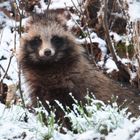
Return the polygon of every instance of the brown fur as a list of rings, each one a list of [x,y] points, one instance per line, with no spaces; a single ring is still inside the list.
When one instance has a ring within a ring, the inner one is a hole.
[[[110,100],[112,95],[116,95],[119,96],[118,102],[121,103],[126,99],[130,102],[135,99],[135,103],[132,105],[130,105],[130,109],[136,114],[139,114],[138,107],[139,101],[140,101],[139,97],[135,97],[134,93],[127,89],[121,87],[120,85],[109,79],[100,72],[96,70],[89,64],[87,59],[84,57],[82,48],[77,45],[74,38],[69,31],[67,31],[62,21],[59,21],[60,17],[55,14],[48,13],[48,15],[43,15],[43,19],[41,16],[34,17],[34,18],[28,29],[28,33],[22,37],[21,43],[20,56],[20,64],[24,75],[31,89],[31,96],[33,104],[36,104],[36,97],[40,97],[39,98],[47,109],[46,100],[47,100],[53,105],[55,104],[54,100],[58,100],[64,105],[72,106],[73,100],[69,95],[70,91],[74,97],[79,101],[83,101],[86,94],[87,89],[92,92],[93,92],[96,97],[106,102],[106,101]],[[57,54],[49,59],[45,57],[40,56],[39,51],[47,47],[53,48]],[[61,44],[59,41],[57,42],[59,45],[53,45],[50,40],[55,35],[63,38]],[[41,39],[41,43],[37,41],[36,43],[34,38],[35,36],[39,36]]]

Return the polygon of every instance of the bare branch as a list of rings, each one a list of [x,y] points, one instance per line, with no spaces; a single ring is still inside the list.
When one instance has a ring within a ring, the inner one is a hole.
[[[78,9],[73,0],[71,0],[72,3],[78,14],[79,12],[81,15],[81,11]]]
[[[19,82],[18,80],[18,86],[20,95],[22,102],[23,107],[25,108],[25,102],[24,101],[23,94],[21,86],[21,69],[19,64],[18,63],[19,67],[18,78]],[[22,28],[22,23],[23,13],[23,9],[21,9],[21,12],[18,5],[16,1],[16,0],[15,1],[16,7],[19,15],[20,17],[20,19],[19,24],[20,22],[19,27],[19,34],[21,38],[22,30],[21,31]],[[15,32],[14,41],[14,48],[16,48],[16,34]]]
[[[48,5],[46,11],[48,11],[51,3],[51,0],[48,0]]]
[[[104,0],[104,11],[103,24],[104,27],[106,40],[108,45],[107,45],[109,50],[111,53],[114,61],[117,62],[118,61],[113,47],[111,41],[109,33],[108,20],[107,11],[108,13],[108,0]]]
[[[2,76],[1,82],[3,82],[3,81],[7,75],[8,71],[10,67],[13,56],[14,55],[11,55],[9,61],[8,65],[3,77]]]

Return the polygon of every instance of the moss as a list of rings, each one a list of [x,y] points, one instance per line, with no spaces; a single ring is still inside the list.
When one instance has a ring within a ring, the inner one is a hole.
[[[128,55],[128,57],[131,59],[133,57],[134,53],[134,45],[133,44],[129,44],[127,47],[126,44],[123,42],[119,42],[115,47],[116,51],[118,56],[122,58],[127,58],[127,53]]]

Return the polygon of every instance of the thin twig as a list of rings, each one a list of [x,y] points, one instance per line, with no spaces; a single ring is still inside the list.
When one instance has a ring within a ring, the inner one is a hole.
[[[80,10],[78,9],[73,0],[71,0],[72,3],[78,14],[79,12],[81,14]]]
[[[134,29],[134,40],[133,38],[134,42],[134,43],[136,47],[135,48],[135,52],[136,54],[135,55],[138,62],[138,66],[137,75],[138,76],[137,80],[138,84],[138,88],[140,91],[140,56],[139,51],[140,53],[140,47],[139,38],[140,34],[138,33],[140,33],[140,29],[139,28],[140,24],[137,20],[134,24],[133,29],[134,27],[133,31]]]
[[[86,22],[84,27],[85,27],[87,34],[86,38],[87,37],[88,37],[90,42],[90,43],[91,57],[92,55],[91,59],[94,65],[96,66],[96,62],[95,61],[93,52],[93,48],[92,43],[93,45],[92,41],[89,30],[88,29],[88,23]],[[79,16],[84,15],[84,11],[82,9],[79,1],[77,0],[78,4],[78,5],[80,8],[80,10],[79,10],[73,1],[73,0],[70,1],[74,4],[73,5],[77,11],[77,12],[81,15]],[[77,23],[78,22],[74,20],[74,18],[71,19],[76,23],[77,26],[78,24],[78,26],[82,32],[84,34],[85,34],[83,30],[79,24]],[[88,56],[90,56],[89,50],[87,47]],[[86,47],[87,45],[87,38],[85,44],[86,42]],[[72,17],[71,13],[68,11],[71,16]]]
[[[3,67],[2,66],[1,64],[0,67],[5,74],[5,71]]]
[[[19,64],[18,63],[19,68],[18,75],[18,82],[19,80],[18,85],[19,91],[22,102],[23,107],[25,108],[25,102],[24,101],[23,94],[21,86],[21,69]],[[22,25],[22,20],[23,14],[23,10],[22,8],[20,13],[20,10],[16,1],[16,0],[15,1],[16,7],[18,11],[18,13],[20,17],[20,21],[18,22],[20,22],[19,27],[19,34],[21,39],[21,37],[22,31],[21,33]],[[15,33],[14,46],[15,44],[14,48],[16,48],[16,33]],[[15,20],[15,22],[16,22],[16,21]]]
[[[8,65],[3,77],[2,76],[1,82],[3,82],[3,81],[7,75],[8,71],[10,67],[13,56],[14,55],[11,55],[9,61]]]
[[[4,28],[3,30],[2,28],[1,32],[0,41],[0,45],[1,45],[3,33]]]
[[[46,11],[48,11],[51,3],[51,0],[48,0],[48,3]]]

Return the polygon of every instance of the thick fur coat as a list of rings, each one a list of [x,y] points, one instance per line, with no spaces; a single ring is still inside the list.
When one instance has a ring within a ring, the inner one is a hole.
[[[26,80],[30,87],[31,91],[31,97],[33,105],[36,105],[37,97],[42,101],[43,105],[47,108],[46,99],[53,105],[55,104],[54,100],[59,100],[64,106],[66,105],[72,108],[73,100],[69,95],[70,92],[78,101],[83,101],[84,103],[84,98],[87,93],[87,90],[92,91],[96,98],[102,100],[106,102],[111,99],[111,96],[114,95],[119,96],[118,102],[121,103],[126,99],[127,101],[135,100],[134,105],[130,105],[130,109],[136,114],[139,114],[138,108],[138,104],[140,100],[139,97],[135,97],[134,93],[127,89],[123,88],[118,84],[111,80],[105,76],[100,72],[93,67],[83,55],[83,50],[76,42],[74,37],[67,29],[65,25],[64,21],[61,16],[50,12],[46,14],[33,16],[28,26],[27,34],[23,35],[21,40],[20,51],[20,57],[19,61],[24,75]]]

